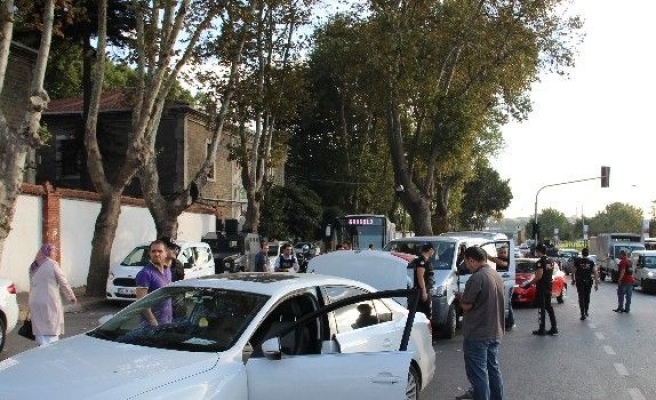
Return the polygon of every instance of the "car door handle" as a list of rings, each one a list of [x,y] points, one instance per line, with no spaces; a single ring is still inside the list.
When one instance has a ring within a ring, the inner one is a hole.
[[[509,278],[510,276],[510,274],[505,273],[501,275],[503,278]]]
[[[392,346],[392,342],[391,339],[387,338],[383,340],[382,346],[386,348]]]
[[[392,375],[391,373],[385,372],[384,373],[380,373],[374,377],[372,378],[372,382],[375,383],[393,384],[401,382],[401,378],[397,376]]]

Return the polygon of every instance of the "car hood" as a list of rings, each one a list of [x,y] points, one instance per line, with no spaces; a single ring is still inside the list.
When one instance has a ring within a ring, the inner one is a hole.
[[[0,362],[0,392],[3,400],[45,398],[56,399],[119,399],[130,398],[146,391],[204,372],[216,366],[219,357],[217,353],[199,353],[167,350],[117,343],[90,337],[85,335],[78,335],[45,347],[30,350]]]
[[[145,267],[141,266],[130,266],[119,264],[113,267],[111,271],[114,275],[114,277],[122,277],[135,278],[137,273],[141,271]]]

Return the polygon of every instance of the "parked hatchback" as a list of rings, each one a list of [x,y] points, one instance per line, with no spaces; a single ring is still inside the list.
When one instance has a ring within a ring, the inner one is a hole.
[[[535,275],[537,258],[520,258],[516,260],[516,283],[513,291],[512,298],[513,304],[535,305],[536,301],[537,289],[535,283],[526,288],[522,288],[522,284],[533,279]],[[552,297],[555,297],[558,303],[563,304],[567,296],[567,290],[568,286],[564,273],[556,263],[552,275]]]
[[[3,349],[6,341],[7,335],[9,333],[15,328],[17,322],[19,311],[16,294],[16,288],[13,282],[7,279],[0,278],[0,353]]]
[[[106,298],[110,300],[133,301],[136,299],[136,274],[150,261],[149,248],[149,244],[144,244],[134,248],[120,264],[112,267],[107,281],[106,290]],[[201,242],[197,242],[175,241],[181,247],[177,258],[184,264],[185,278],[196,278],[215,274],[215,264],[211,249],[208,243]]]

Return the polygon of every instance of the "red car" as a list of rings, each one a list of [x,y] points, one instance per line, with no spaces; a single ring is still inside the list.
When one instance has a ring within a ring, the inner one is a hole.
[[[535,265],[538,258],[516,258],[516,283],[513,290],[512,300],[513,304],[523,304],[534,305],[536,296],[536,287],[534,283],[530,287],[522,288],[521,285],[525,282],[532,279],[535,275]],[[567,285],[566,276],[556,262],[554,269],[552,279],[552,296],[556,298],[558,303],[564,303],[567,296]]]

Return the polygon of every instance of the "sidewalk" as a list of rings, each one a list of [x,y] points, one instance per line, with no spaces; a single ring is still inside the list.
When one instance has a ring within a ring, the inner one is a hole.
[[[86,307],[97,304],[104,301],[105,297],[90,297],[85,294],[86,290],[85,286],[73,288],[73,291],[78,301],[78,304],[72,304],[65,299],[62,294],[62,299],[64,306],[64,312],[69,313],[82,311]],[[17,295],[17,300],[19,307],[19,320],[24,320],[29,307],[28,305],[29,299],[29,292],[19,292]]]

